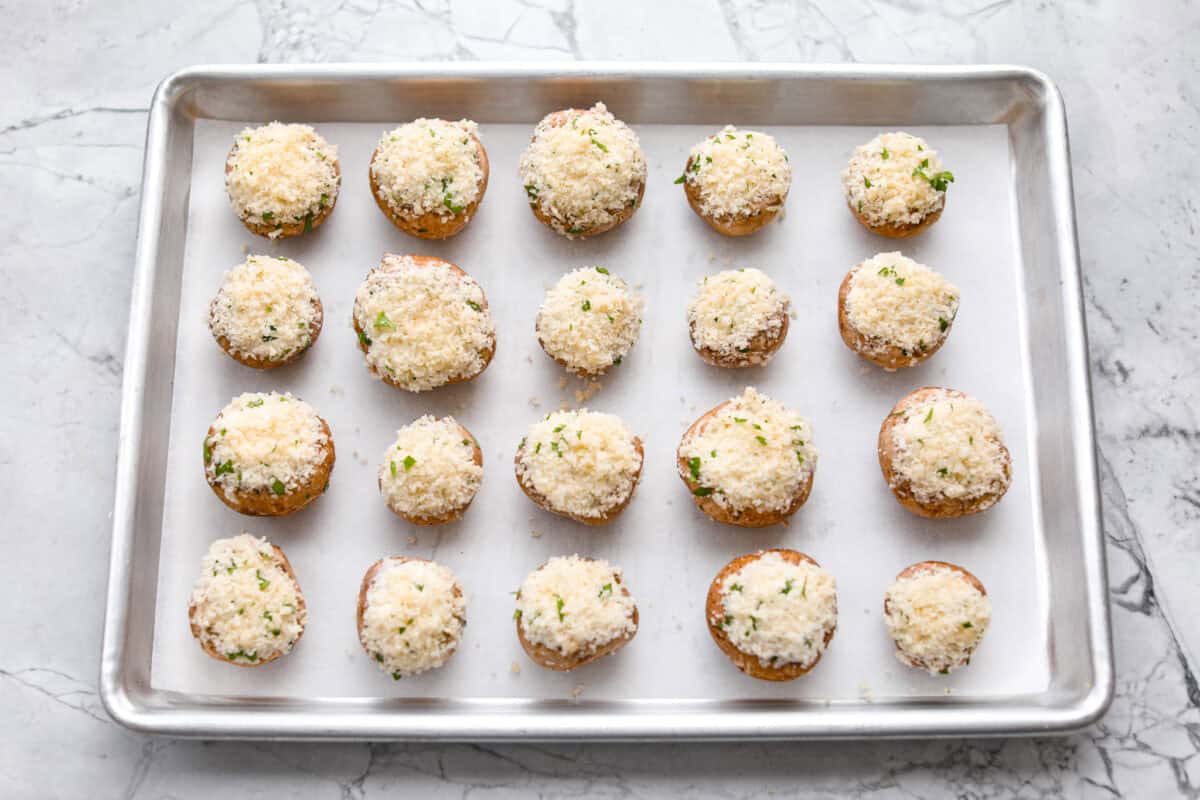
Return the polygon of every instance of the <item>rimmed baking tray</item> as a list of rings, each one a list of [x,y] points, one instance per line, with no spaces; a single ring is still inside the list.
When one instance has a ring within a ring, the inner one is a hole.
[[[162,83],[151,107],[124,383],[101,684],[104,705],[118,722],[137,730],[177,736],[298,739],[774,739],[1045,734],[1079,729],[1101,716],[1112,698],[1113,678],[1085,340],[1064,109],[1048,78],[1027,68],[570,63],[566,64],[211,66],[181,70]],[[543,289],[568,268],[599,262],[630,280],[647,298],[646,322],[639,345],[587,405],[621,414],[647,443],[646,475],[631,508],[612,528],[592,532],[529,506],[511,476],[511,455],[526,425],[550,408],[579,402],[533,339],[532,322]],[[491,369],[471,384],[411,397],[369,380],[347,322],[355,287],[383,251],[436,253],[460,264],[482,282],[497,318],[498,352]],[[788,526],[756,532],[725,529],[697,514],[673,471],[673,449],[690,420],[750,382],[809,415],[821,455],[813,497]],[[1006,500],[988,513],[950,523],[920,520],[896,506],[878,474],[873,442],[880,421],[897,397],[923,384],[950,385],[984,398],[1005,427],[1017,476]],[[702,611],[706,584],[727,559],[769,545],[811,553],[839,578],[839,632],[818,669],[789,685],[762,684],[739,674],[707,640]],[[330,420],[340,457],[330,490],[314,507],[285,520],[242,519],[213,499],[201,476],[199,442],[211,417],[236,392],[275,388],[303,395]],[[603,101],[640,134],[651,170],[644,204],[628,225],[593,241],[568,243],[540,227],[525,208],[515,162],[535,122],[549,110]],[[184,607],[198,559],[212,539],[246,529],[287,549],[310,603],[310,626],[294,655],[266,667],[241,671],[206,658],[187,633]],[[366,161],[381,130],[420,115],[475,119],[492,161],[492,182],[478,216],[464,234],[446,243],[423,243],[398,233],[375,209],[366,187]],[[625,652],[570,675],[545,674],[522,656],[513,633],[507,592],[549,555],[571,552],[601,555],[621,565],[641,607],[642,630]],[[220,177],[224,151],[240,126],[274,120],[311,122],[339,146],[345,181],[332,219],[312,235],[274,245],[244,232],[225,204]],[[374,559],[391,553],[436,557],[456,570],[468,591],[470,624],[460,653],[438,673],[393,684],[357,649],[352,606],[359,576]],[[836,288],[847,268],[876,252],[897,249],[935,266],[962,287],[962,309],[948,345],[924,366],[892,374],[863,366],[838,340],[834,318]],[[326,308],[326,331],[300,365],[254,374],[220,355],[204,327],[205,310],[222,272],[250,251],[290,255],[312,270]],[[970,668],[936,680],[895,662],[879,616],[882,591],[899,568],[927,557],[961,562],[985,580],[995,605],[993,627]],[[795,177],[786,220],[747,240],[725,240],[703,227],[673,184],[691,143],[727,122],[769,130],[790,151]],[[454,413],[474,431],[485,451],[485,485],[466,521],[438,532],[409,529],[388,514],[374,488],[375,461],[397,427],[421,413]],[[837,175],[853,147],[880,130],[900,128],[926,135],[957,175],[941,222],[900,247],[863,231],[844,208]],[[789,340],[771,366],[734,375],[706,367],[689,351],[682,308],[697,277],[732,265],[760,267],[791,295],[795,312]]]

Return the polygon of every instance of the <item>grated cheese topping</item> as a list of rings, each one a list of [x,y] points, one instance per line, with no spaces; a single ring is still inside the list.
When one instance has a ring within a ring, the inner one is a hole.
[[[555,230],[569,236],[612,223],[623,210],[636,205],[647,174],[647,165],[637,136],[625,123],[615,118],[601,102],[586,110],[572,109],[547,116],[537,125],[532,141],[520,159],[519,173],[530,203],[550,219]],[[558,124],[559,115],[566,113],[566,121]]]
[[[526,578],[517,593],[515,612],[523,634],[528,641],[568,656],[591,653],[618,638],[632,636],[638,628],[633,616],[636,609],[632,596],[627,594],[621,581],[622,571],[606,561],[573,555],[552,558]]]
[[[932,150],[923,139],[903,132],[881,134],[856,149],[841,176],[847,202],[873,226],[890,225],[915,225],[944,206],[946,184],[953,181],[953,175],[946,171],[936,151]]]
[[[266,539],[243,533],[237,536],[214,541],[203,558],[201,572],[194,585],[190,600],[191,620],[198,630],[200,640],[232,662],[254,664],[291,651],[303,632],[307,617],[299,586],[282,567],[272,546]]]
[[[960,289],[935,271],[895,251],[878,254],[859,265],[853,272],[846,298],[846,313],[848,321],[867,341],[867,347],[881,355],[890,348],[898,348],[906,355],[918,356],[945,336],[958,311]]]
[[[385,559],[368,587],[362,617],[360,642],[382,670],[397,680],[442,666],[458,648],[466,622],[466,603],[455,575],[446,567],[431,561],[393,557]]]
[[[235,138],[235,146],[227,159],[225,181],[227,193],[236,214],[246,222],[268,226],[302,222],[318,215],[336,200],[341,181],[337,168],[337,148],[329,143],[309,125],[272,123],[255,128],[246,128]],[[269,235],[274,238],[281,234],[276,230]]]
[[[837,625],[836,581],[828,571],[808,561],[797,564],[786,560],[777,552],[767,551],[725,578],[719,589],[724,615],[710,619],[712,624],[721,627],[734,645],[743,652],[755,656],[766,666],[780,667],[789,663],[809,668],[826,649],[826,637]]]
[[[430,415],[425,415],[399,430],[395,441],[385,454],[379,470],[379,487],[389,507],[412,518],[440,518],[462,509],[472,501],[481,484],[484,469],[474,461],[475,442],[452,416],[437,419]]]
[[[289,394],[267,393],[245,393],[236,397],[218,414],[204,443],[205,472],[210,484],[219,487],[231,501],[240,492],[270,491],[280,496],[304,487],[324,459],[330,443],[321,419],[311,405]]]
[[[209,326],[215,338],[224,337],[233,351],[256,359],[279,361],[310,346],[320,322],[317,291],[308,270],[298,262],[286,257],[248,256],[245,261],[226,272],[217,294],[210,307]]]
[[[1007,488],[1011,476],[1005,471],[1009,461],[999,424],[981,402],[970,396],[952,394],[941,388],[932,400],[922,400],[897,413],[903,418],[893,426],[891,433],[895,447],[893,465],[896,475],[909,483],[913,495],[919,502],[930,502],[942,498],[967,500],[988,495],[1001,495]]]
[[[453,380],[474,377],[486,367],[485,353],[494,347],[494,328],[482,288],[470,277],[455,271],[446,261],[421,265],[408,255],[385,254],[380,266],[369,273],[357,292],[353,316],[361,331],[360,340],[367,345],[365,360],[371,372],[377,376],[388,375],[407,390],[417,392],[435,388]]]
[[[751,268],[724,271],[703,278],[698,286],[698,293],[688,305],[688,319],[693,341],[698,347],[726,355],[748,352],[753,339],[761,334],[776,335],[782,328],[790,300],[764,272]]]
[[[391,209],[399,215],[418,216],[431,213],[445,217],[459,214],[478,199],[484,175],[482,158],[477,139],[478,124],[469,120],[450,121],[420,118],[383,134],[370,164],[371,174]]]
[[[693,491],[697,496],[710,497],[719,505],[730,510],[769,512],[786,510],[815,468],[818,454],[813,444],[810,424],[799,413],[760,393],[753,387],[746,387],[741,395],[731,399],[681,442],[679,453],[686,463],[680,466],[681,476],[699,485]]]
[[[781,209],[791,186],[791,169],[787,154],[771,135],[758,131],[743,131],[729,124],[718,133],[707,138],[691,148],[683,180],[698,190],[699,204],[705,215],[712,217],[749,217],[764,211]]]
[[[584,409],[553,412],[531,426],[522,442],[516,469],[523,481],[544,497],[552,508],[565,513],[586,517],[601,517],[624,502],[634,490],[643,460],[634,445],[634,436],[616,415],[588,411]]]
[[[641,328],[643,304],[642,298],[631,291],[625,281],[612,275],[604,267],[585,267],[568,272],[547,293],[538,313],[536,326],[540,342],[549,355],[563,361],[574,370],[594,374],[602,372],[614,364],[619,364],[637,340]]]
[[[946,674],[967,662],[988,628],[991,618],[991,602],[987,595],[982,593],[959,571],[943,565],[929,564],[913,575],[898,579],[887,589],[885,622],[890,634],[897,644],[896,657],[908,666],[922,666],[932,674]]]

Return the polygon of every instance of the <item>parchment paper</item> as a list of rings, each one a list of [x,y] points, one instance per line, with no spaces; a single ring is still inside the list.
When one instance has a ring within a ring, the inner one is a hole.
[[[152,669],[155,688],[239,696],[534,698],[811,698],[864,703],[899,696],[976,696],[1038,691],[1048,682],[1043,535],[1031,498],[1029,371],[1020,319],[1020,269],[1004,126],[919,128],[956,175],[941,222],[914,240],[898,243],[867,233],[846,210],[838,176],[853,147],[877,133],[873,128],[770,127],[790,154],[795,176],[785,220],[752,237],[734,240],[714,234],[693,214],[676,184],[690,146],[719,126],[637,126],[651,169],[643,206],[625,226],[593,241],[568,242],[537,223],[527,208],[515,165],[536,120],[526,125],[480,125],[493,169],[487,195],[466,232],[445,243],[427,243],[398,232],[376,208],[368,190],[367,162],[383,125],[321,124],[318,129],[339,148],[344,181],[332,218],[313,234],[275,244],[244,230],[229,207],[221,181],[224,157],[241,123],[201,121],[196,129]],[[564,372],[539,350],[533,320],[544,292],[565,270],[600,263],[638,287],[647,301],[639,343],[586,405],[619,414],[646,442],[645,470],[635,500],[615,524],[594,530],[541,512],[521,494],[511,470],[515,447],[531,421],[573,398],[576,381],[559,388]],[[484,286],[496,321],[499,349],[488,371],[469,383],[412,396],[370,378],[349,324],[355,288],[385,251],[433,254],[459,264]],[[696,416],[752,384],[809,416],[820,455],[812,497],[787,526],[752,532],[720,525],[697,512],[673,465],[678,438]],[[957,521],[923,521],[897,505],[881,477],[874,446],[880,423],[900,395],[925,384],[950,386],[979,396],[1000,420],[1013,458],[1014,482],[1003,502],[984,514]],[[788,684],[768,684],[741,675],[711,642],[702,614],[707,585],[722,565],[741,553],[778,545],[810,553],[837,577],[840,620],[832,645],[812,673]],[[327,495],[288,519],[240,517],[217,500],[202,477],[201,438],[216,412],[240,391],[291,391],[313,404],[332,426],[338,458]],[[309,606],[308,628],[293,654],[261,669],[239,669],[206,657],[189,633],[185,605],[210,540],[244,530],[281,545],[293,563]],[[640,610],[641,630],[626,650],[572,674],[552,674],[527,660],[513,632],[511,591],[547,557],[575,552],[605,558],[622,567]],[[926,365],[890,374],[864,363],[843,346],[836,328],[836,292],[847,269],[876,252],[896,249],[941,271],[962,288],[961,311],[946,345]],[[438,559],[456,572],[468,595],[468,626],[459,652],[444,669],[395,683],[359,648],[353,619],[362,572],[377,558],[399,554]],[[221,352],[206,327],[207,308],[224,272],[248,253],[286,254],[311,270],[325,307],[325,327],[315,347],[297,364],[266,373],[241,367]],[[970,668],[934,679],[898,664],[881,618],[882,594],[900,568],[925,558],[959,562],[979,575],[994,601],[994,621]],[[376,469],[397,428],[424,413],[453,414],[477,435],[486,456],[483,487],[464,521],[432,530],[406,525],[386,508],[376,488]],[[771,365],[737,372],[708,367],[692,352],[684,306],[701,275],[736,266],[758,266],[790,294],[795,314],[787,341]]]

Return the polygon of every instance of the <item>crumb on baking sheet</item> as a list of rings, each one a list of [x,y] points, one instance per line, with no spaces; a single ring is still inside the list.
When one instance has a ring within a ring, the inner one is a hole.
[[[541,400],[538,396],[532,395],[528,399],[528,403],[531,407],[538,408],[541,404]]]
[[[543,536],[542,532],[536,529],[530,529],[530,536],[535,539],[539,539]]]
[[[581,404],[586,402],[603,388],[603,383],[598,380],[590,380],[581,388],[575,390],[574,394],[576,402]]]
[[[794,307],[789,310],[789,316],[791,320],[798,320],[798,311]]]
[[[866,702],[873,702],[874,698],[871,688],[867,681],[864,679],[858,683],[858,692],[860,697]]]
[[[525,358],[526,362],[532,365],[533,361],[532,355],[527,354]]]
[[[410,534],[407,538],[407,542],[409,546],[416,546],[418,543],[418,537],[414,534]]]
[[[558,384],[558,389],[562,390],[566,388],[568,384],[568,378],[564,375],[559,377]]]
[[[515,675],[521,673],[521,668],[518,662],[512,661],[510,668],[510,672]]]
[[[344,388],[338,384],[332,384],[329,388],[330,394],[337,396],[344,396],[345,392]]]
[[[581,696],[584,691],[585,687],[581,684],[574,687],[571,691],[571,695],[573,699],[577,699]]]

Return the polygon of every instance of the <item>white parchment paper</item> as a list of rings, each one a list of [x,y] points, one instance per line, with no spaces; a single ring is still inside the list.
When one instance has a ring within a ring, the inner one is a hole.
[[[465,233],[445,243],[427,243],[402,234],[376,209],[367,185],[367,162],[383,125],[321,124],[318,130],[339,147],[344,181],[334,214],[318,232],[276,244],[246,232],[228,207],[221,171],[238,123],[201,121],[196,130],[152,668],[152,686],[200,694],[308,697],[356,696],[565,698],[811,698],[860,703],[902,696],[978,696],[1038,691],[1048,683],[1044,570],[1040,520],[1031,501],[1029,378],[1019,300],[1020,275],[1006,133],[1003,126],[919,128],[956,176],[941,222],[914,240],[896,243],[864,231],[844,206],[838,174],[853,148],[877,131],[843,127],[769,127],[789,152],[795,175],[785,220],[752,237],[734,240],[714,234],[691,212],[676,179],[691,145],[717,126],[637,126],[651,168],[643,206],[625,226],[593,241],[570,242],[548,231],[529,214],[515,165],[536,120],[526,125],[480,125],[493,170],[486,198]],[[544,292],[565,270],[600,263],[641,289],[647,305],[640,342],[586,405],[618,414],[645,440],[645,469],[636,497],[617,523],[595,530],[541,512],[523,496],[512,474],[513,451],[529,423],[573,397],[578,381],[559,388],[564,372],[540,351],[533,319]],[[480,379],[418,395],[403,393],[369,377],[349,322],[356,287],[385,251],[435,254],[463,267],[485,287],[499,338],[496,358]],[[673,466],[678,437],[697,416],[747,385],[753,385],[808,415],[820,453],[812,497],[788,525],[750,532],[713,523],[695,509]],[[1015,478],[1006,499],[983,515],[955,521],[920,520],[895,503],[880,474],[874,445],[880,423],[900,395],[925,384],[949,386],[980,396],[1004,426]],[[739,554],[776,545],[808,552],[837,577],[840,627],[813,673],[778,686],[745,677],[713,646],[702,613],[707,585],[721,566]],[[209,490],[202,475],[201,438],[217,411],[240,391],[291,391],[312,403],[332,427],[338,456],[328,493],[307,509],[284,520],[243,517],[226,508]],[[309,606],[308,628],[293,654],[261,669],[234,668],[205,656],[189,633],[185,605],[209,541],[243,531],[270,538],[291,558]],[[640,610],[641,630],[627,649],[573,674],[550,673],[527,660],[513,632],[511,591],[547,557],[576,552],[608,559],[622,567]],[[836,290],[846,271],[865,257],[895,248],[941,271],[962,288],[961,309],[948,343],[926,365],[891,374],[866,364],[846,349],[836,331]],[[468,596],[468,624],[459,653],[440,671],[394,683],[360,650],[354,624],[356,593],[365,568],[387,554],[434,558],[455,570]],[[223,273],[249,253],[285,254],[309,267],[327,314],[320,340],[299,363],[271,372],[250,371],[222,353],[207,330],[205,313]],[[934,679],[898,664],[881,618],[882,593],[900,568],[926,558],[964,564],[985,582],[994,603],[994,621],[970,668]],[[432,530],[406,525],[386,508],[376,488],[376,469],[397,428],[424,413],[456,415],[480,440],[486,461],[483,487],[464,521]],[[788,340],[767,367],[732,372],[705,366],[690,348],[684,305],[703,274],[734,266],[758,266],[790,294],[795,314]]]

